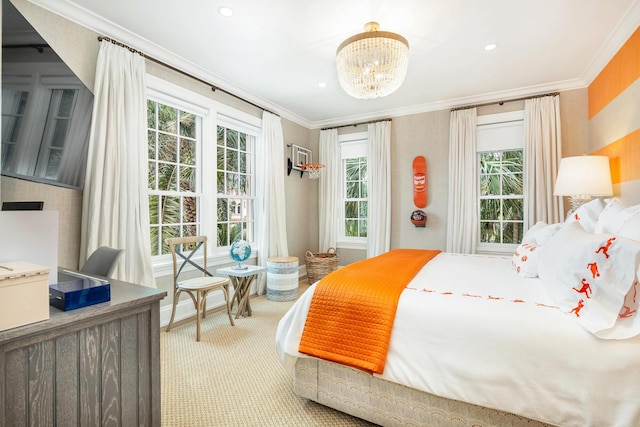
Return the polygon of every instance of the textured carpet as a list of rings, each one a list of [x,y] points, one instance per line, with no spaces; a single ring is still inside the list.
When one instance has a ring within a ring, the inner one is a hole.
[[[282,426],[372,426],[372,424],[299,397],[293,393],[292,379],[279,362],[275,350],[275,335],[278,321],[294,301],[280,302],[270,301],[263,295],[251,299],[252,316],[235,320],[236,326],[230,326],[226,312],[218,311],[208,314],[202,323],[202,335],[200,343],[195,341],[195,320],[173,327],[169,333],[161,332],[161,370],[162,426]],[[300,294],[307,288],[305,284],[300,284]]]

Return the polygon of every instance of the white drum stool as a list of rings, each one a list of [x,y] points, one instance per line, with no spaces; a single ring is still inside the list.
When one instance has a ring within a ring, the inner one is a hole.
[[[267,299],[274,301],[289,301],[297,298],[298,292],[298,257],[272,257],[267,259]]]

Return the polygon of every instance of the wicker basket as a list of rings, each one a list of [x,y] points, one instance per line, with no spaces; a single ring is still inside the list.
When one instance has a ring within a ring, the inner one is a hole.
[[[305,260],[308,280],[310,285],[321,279],[328,274],[336,269],[339,261],[339,257],[332,246],[326,253],[314,253],[310,251],[306,252]]]

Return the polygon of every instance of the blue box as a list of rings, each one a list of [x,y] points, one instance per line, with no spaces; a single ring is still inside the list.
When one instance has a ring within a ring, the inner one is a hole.
[[[110,301],[110,283],[99,279],[87,277],[74,277],[69,280],[49,285],[49,301],[50,305],[62,310],[66,311],[100,303]]]

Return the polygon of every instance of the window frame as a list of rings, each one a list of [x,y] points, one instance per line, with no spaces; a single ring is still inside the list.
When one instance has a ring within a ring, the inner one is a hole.
[[[345,159],[352,158],[365,157],[368,164],[368,133],[365,131],[357,132],[339,135],[340,153],[340,207],[338,217],[338,222],[336,244],[337,248],[346,249],[366,250],[367,244],[367,237],[359,237],[345,236],[345,221],[344,208],[346,200],[346,190]]]
[[[217,125],[224,122],[227,126],[238,127],[244,132],[250,131],[255,138],[252,172],[252,183],[254,206],[253,212],[254,234],[254,240],[259,234],[255,226],[255,196],[256,176],[255,153],[260,140],[262,119],[220,103],[214,100],[152,75],[147,74],[147,98],[178,108],[183,111],[190,112],[202,117],[202,125],[201,129],[202,137],[200,147],[198,147],[198,177],[199,191],[202,195],[199,210],[199,233],[208,236],[209,241],[207,259],[210,266],[221,265],[229,262],[229,256],[228,247],[217,247],[217,220],[204,222],[200,218],[217,218],[217,187],[216,163]],[[170,253],[152,256],[152,264],[155,278],[172,274],[172,262]],[[202,167],[203,159],[211,159],[214,167]],[[256,243],[251,241],[252,247],[252,258],[256,257]]]
[[[523,206],[523,230],[528,230],[528,219],[527,208],[528,204],[526,160],[524,156],[524,110],[478,116],[476,132],[478,137],[476,151],[476,160],[478,167],[476,175],[477,196],[476,211],[478,227],[476,231],[478,235],[476,249],[476,253],[495,253],[506,254],[513,253],[520,243],[495,243],[481,242],[481,215],[480,170],[479,166],[481,153],[492,152],[522,150],[523,154],[523,190],[522,194]],[[493,130],[498,139],[487,138],[481,133]],[[515,134],[519,135],[514,140],[510,139]]]
[[[248,239],[253,248],[256,244],[255,240],[257,236],[256,221],[255,215],[256,213],[256,187],[257,183],[256,176],[256,150],[260,134],[260,130],[254,126],[250,126],[233,118],[219,113],[216,127],[216,136],[217,134],[217,127],[221,126],[227,129],[231,129],[248,135],[251,139],[246,141],[247,149],[245,150],[249,155],[249,161],[246,165],[247,174],[250,180],[248,184],[250,191],[250,195],[225,196],[227,200],[239,199],[242,200],[248,200],[251,205],[248,210],[252,217],[246,221],[240,222],[247,222],[247,229],[251,228],[252,239]],[[213,179],[216,184],[216,201],[214,208],[217,215],[217,163],[215,168],[212,168],[214,175]],[[217,220],[216,222],[216,247],[224,249],[228,251],[230,245],[222,247],[217,246]],[[216,138],[213,155],[216,156],[217,142]],[[225,221],[230,223],[233,221]]]

